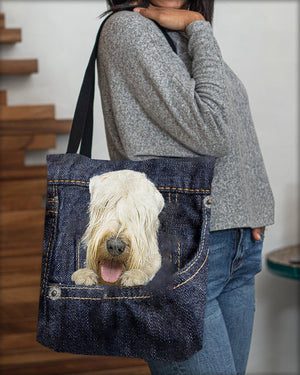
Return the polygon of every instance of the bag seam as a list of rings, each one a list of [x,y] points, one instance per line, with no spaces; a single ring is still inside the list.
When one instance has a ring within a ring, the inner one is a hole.
[[[175,190],[180,191],[197,192],[210,193],[211,190],[209,189],[194,189],[175,187],[167,187],[169,186],[164,187],[160,186],[156,188],[160,190]],[[57,179],[55,180],[48,180],[48,182],[52,184],[61,183],[70,183],[74,184],[79,183],[89,185],[90,182],[88,181],[75,180],[61,179]]]
[[[47,249],[46,255],[44,272],[42,285],[41,294],[42,295],[44,294],[45,288],[46,278],[46,274],[48,266],[50,249],[53,238],[54,233],[55,221],[55,216],[53,216],[52,220],[50,237]],[[52,189],[53,195],[52,203],[53,209],[48,211],[48,212],[55,213],[59,213],[55,211],[54,210],[54,202],[55,200],[56,188],[54,184]]]

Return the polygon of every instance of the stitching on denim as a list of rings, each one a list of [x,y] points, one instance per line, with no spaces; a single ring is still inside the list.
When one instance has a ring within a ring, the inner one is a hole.
[[[51,183],[64,182],[79,183],[85,184],[89,184],[89,181],[72,180],[71,180],[58,179],[56,180],[50,180],[47,182]]]
[[[205,220],[204,233],[201,245],[201,249],[199,254],[192,264],[185,270],[180,273],[177,274],[179,275],[183,274],[186,272],[195,264],[200,257],[202,253],[204,246],[206,236],[207,218],[206,211],[207,211],[205,207]],[[208,249],[205,260],[203,262],[197,271],[188,279],[179,284],[172,289],[174,290],[190,281],[192,279],[198,274],[205,264],[208,258],[209,253],[209,249]]]
[[[55,198],[55,188],[53,185],[52,190],[53,197],[50,199],[52,204],[50,205],[52,206],[51,210],[54,211],[55,211],[55,202],[54,204]]]
[[[82,300],[97,300],[95,301],[104,300],[121,299],[144,299],[153,298],[150,296],[137,296],[135,297],[98,297],[61,297],[57,298],[57,300],[61,299],[65,299]],[[52,299],[48,296],[47,297],[48,299]]]
[[[47,212],[52,213],[58,214],[58,211],[48,210],[47,211]]]
[[[236,249],[234,258],[231,264],[231,269],[230,276],[231,278],[233,274],[237,269],[240,265],[243,260],[244,256],[244,255],[240,258],[237,264],[235,264],[235,262],[237,259],[242,245],[243,237],[244,237],[243,233],[240,229],[236,229],[237,237],[236,235],[235,248]]]
[[[114,297],[106,297],[108,296],[102,297],[77,297],[61,297],[57,299],[87,299],[104,300],[123,299],[141,299],[152,298],[152,296],[146,295],[144,296],[140,296],[126,297],[122,296]],[[71,287],[67,286],[63,287],[64,286],[57,285],[57,288],[62,289],[76,289],[83,290],[81,289],[94,290],[104,290],[104,287],[75,287],[77,286]],[[49,297],[48,297],[48,298],[52,299]]]
[[[208,258],[209,252],[209,251],[208,249],[206,257],[204,261],[198,270],[188,279],[174,287],[173,290],[174,290],[190,281],[192,279],[198,274],[205,264]]]
[[[48,200],[49,203],[60,203],[58,201],[54,200]]]
[[[176,205],[178,202],[178,193],[176,192],[175,199]]]
[[[169,203],[171,203],[171,193],[169,191],[168,196]]]
[[[205,192],[210,193],[210,189],[193,189],[174,187],[157,187],[157,189],[164,190],[176,190],[181,191],[198,192]],[[89,181],[71,180],[58,179],[54,180],[48,180],[49,183],[56,183],[61,182],[61,183],[65,182],[78,183],[89,185]]]
[[[201,257],[204,246],[206,229],[207,225],[207,210],[205,207],[205,218],[204,235],[201,244],[201,248],[200,252],[196,258],[190,266],[186,269],[179,273],[177,274],[180,275],[186,273],[198,260]]]
[[[144,299],[151,298],[151,296],[137,296],[133,297],[104,297],[103,299],[107,300],[120,299]]]
[[[81,287],[77,286],[79,287],[74,286],[74,287],[67,286],[63,287],[64,286],[57,285],[57,288],[64,289],[85,289],[96,290],[94,289],[99,290],[104,290],[104,287],[91,287],[79,286]]]
[[[181,262],[181,244],[182,243],[178,242],[178,271],[180,270]]]
[[[45,286],[46,274],[48,265],[49,257],[49,253],[53,237],[54,231],[55,217],[52,218],[52,223],[50,237],[47,249],[45,266],[43,278],[43,280],[41,294],[42,295],[44,294]],[[55,187],[53,184],[53,199],[55,196]]]
[[[54,204],[55,198],[55,188],[53,185],[52,190],[53,196],[51,200],[52,202],[51,201],[52,205],[52,209],[54,212],[55,208],[55,202]]]
[[[233,272],[237,270],[241,264],[244,258],[244,256],[240,258],[239,262],[235,265],[233,265],[233,269],[232,270]]]
[[[81,297],[60,297],[55,300],[58,300],[66,299],[81,300],[95,300],[100,301],[98,300],[103,300],[103,298],[97,298]],[[48,299],[52,299],[48,296],[47,297]]]

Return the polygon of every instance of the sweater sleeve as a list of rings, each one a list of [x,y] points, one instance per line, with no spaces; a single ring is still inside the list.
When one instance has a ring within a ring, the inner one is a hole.
[[[124,12],[114,15],[107,22],[103,29],[100,41],[101,49],[100,53],[101,59],[100,66],[114,71],[115,82],[110,82],[113,86],[119,80],[123,80],[134,98],[136,105],[153,124],[160,128],[164,133],[195,153],[216,156],[223,156],[229,152],[230,136],[230,131],[226,117],[227,106],[227,97],[224,67],[220,50],[212,32],[211,24],[206,21],[195,21],[186,27],[186,35],[188,39],[188,51],[192,59],[192,76],[188,71],[182,60],[172,50],[159,29],[153,22],[134,12]],[[119,95],[121,100],[122,93],[115,90],[114,95]]]

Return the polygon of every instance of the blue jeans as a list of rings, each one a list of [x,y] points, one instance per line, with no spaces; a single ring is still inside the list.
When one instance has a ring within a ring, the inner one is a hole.
[[[263,234],[261,242],[253,240],[250,227],[245,229],[234,229],[211,232],[207,292],[207,302],[205,315],[203,349],[184,362],[172,362],[154,361],[148,362],[152,375],[233,375],[245,373],[249,353],[253,324],[255,307],[254,284],[254,277],[261,269],[261,254],[263,242]]]

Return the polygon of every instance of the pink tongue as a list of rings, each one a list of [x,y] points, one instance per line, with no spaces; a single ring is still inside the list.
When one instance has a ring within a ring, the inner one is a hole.
[[[112,260],[105,260],[101,262],[100,266],[101,272],[101,276],[102,278],[105,282],[114,283],[118,280],[122,273],[122,263]]]

